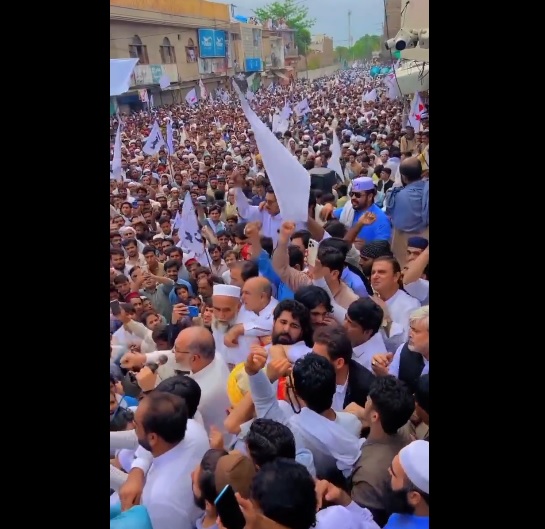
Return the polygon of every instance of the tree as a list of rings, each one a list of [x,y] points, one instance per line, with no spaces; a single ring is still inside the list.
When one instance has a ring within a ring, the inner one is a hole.
[[[354,44],[348,51],[348,59],[372,59],[372,51],[380,51],[381,47],[381,36],[375,35],[370,35],[366,34],[357,40]]]
[[[337,46],[335,49],[335,54],[338,60],[340,61],[344,59],[348,59],[350,56],[350,51],[348,47],[342,46]]]
[[[289,28],[295,30],[295,43],[298,48],[299,54],[305,55],[311,42],[311,38],[310,29],[315,25],[315,19],[309,18],[308,11],[308,7],[302,5],[298,5],[295,0],[284,0],[283,2],[279,1],[275,1],[261,8],[255,9],[255,13],[258,19],[262,22],[269,20],[278,20],[283,19]]]

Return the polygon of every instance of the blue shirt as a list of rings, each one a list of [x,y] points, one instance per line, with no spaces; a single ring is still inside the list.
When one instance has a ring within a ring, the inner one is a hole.
[[[285,299],[294,299],[294,293],[280,279],[273,268],[268,254],[263,248],[257,260],[258,267],[260,275],[268,279],[276,290],[276,298],[279,302]]]
[[[122,512],[119,504],[110,508],[110,529],[153,529],[153,527],[148,513],[146,507],[139,505],[133,507],[126,511]]]
[[[391,218],[393,226],[398,230],[408,233],[422,233],[429,225],[429,181],[420,180],[409,184],[403,188],[392,188],[387,204],[386,211]]]
[[[383,529],[429,529],[429,516],[419,516],[404,514],[392,514]]]
[[[354,292],[356,294],[361,297],[369,297],[369,294],[361,278],[347,267],[345,267],[341,276],[341,278]]]
[[[376,215],[376,219],[372,224],[362,227],[357,236],[358,238],[363,240],[367,243],[377,240],[390,240],[391,238],[392,230],[390,222],[386,214],[375,204],[373,204],[365,210],[354,211],[353,225],[358,221],[361,216],[367,212],[370,212]],[[343,208],[338,208],[332,212],[335,219],[340,219]]]

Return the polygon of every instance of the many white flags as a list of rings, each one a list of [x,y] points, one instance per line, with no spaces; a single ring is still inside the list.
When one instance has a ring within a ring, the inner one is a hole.
[[[203,79],[199,79],[199,86],[201,99],[206,99],[207,95],[207,90],[202,80]]]
[[[182,211],[177,223],[175,222],[174,226],[178,225],[178,236],[180,239],[176,246],[186,249],[195,254],[195,257],[202,266],[209,266],[203,239],[199,227],[195,210],[189,191],[185,195],[183,203]]]
[[[416,93],[413,98],[410,111],[408,118],[408,125],[412,126],[416,132],[420,131],[421,125],[421,114],[425,111],[425,107],[423,103],[419,93]]]
[[[167,145],[170,157],[174,154],[173,139],[173,130],[171,121],[170,118],[167,122]]]
[[[114,179],[121,181],[122,166],[121,145],[121,140],[120,136],[121,134],[122,122],[118,118],[118,127],[116,133],[115,141],[114,146],[114,150],[112,164],[112,175]]]
[[[189,106],[192,106],[197,103],[198,100],[195,88],[193,88],[185,97],[185,99]]]
[[[164,90],[170,86],[171,82],[171,81],[168,75],[167,74],[163,74],[160,79],[159,82],[160,87],[163,91]]]
[[[295,112],[300,116],[311,112],[311,110],[309,106],[307,98],[304,99],[304,100],[297,104],[295,108]]]
[[[154,155],[158,153],[161,147],[165,146],[165,142],[160,129],[159,125],[157,121],[155,121],[153,127],[147,140],[142,150],[146,154],[150,155]]]
[[[283,219],[295,222],[305,222],[308,217],[308,203],[310,191],[310,176],[303,166],[289,152],[252,110],[237,85],[233,83],[234,89],[239,96],[244,113],[254,134],[258,149],[262,156],[262,160],[278,200],[281,215]]]

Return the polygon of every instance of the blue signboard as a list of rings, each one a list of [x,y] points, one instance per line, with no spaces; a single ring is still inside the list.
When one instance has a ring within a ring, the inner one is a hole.
[[[199,54],[201,58],[226,57],[226,42],[225,44],[226,35],[225,31],[221,30],[207,29],[198,29],[199,47]]]
[[[255,72],[262,71],[262,59],[260,58],[246,58],[245,63],[245,71],[248,72]]]

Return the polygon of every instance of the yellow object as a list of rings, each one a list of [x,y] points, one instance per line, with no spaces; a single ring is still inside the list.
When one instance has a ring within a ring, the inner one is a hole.
[[[249,391],[249,382],[247,373],[245,372],[244,363],[239,363],[232,370],[227,381],[227,394],[232,406],[236,406],[243,398],[245,394]]]

